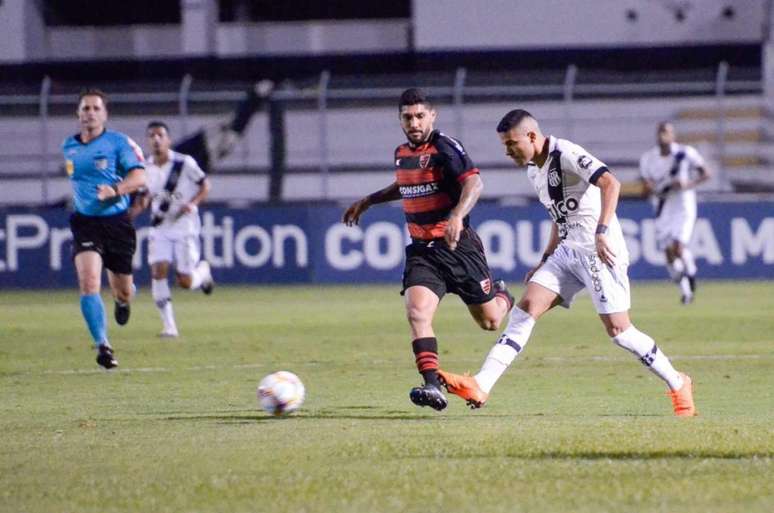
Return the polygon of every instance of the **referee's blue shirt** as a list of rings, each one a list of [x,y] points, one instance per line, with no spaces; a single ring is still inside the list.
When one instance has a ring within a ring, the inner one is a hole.
[[[80,134],[69,137],[61,144],[65,160],[66,170],[72,184],[75,211],[81,214],[91,216],[106,216],[119,214],[127,210],[130,205],[130,195],[123,195],[101,202],[97,197],[97,189],[99,185],[111,185],[120,182],[134,168],[144,168],[144,161],[141,149],[127,135],[111,130],[104,130],[101,135],[85,144],[81,142]]]

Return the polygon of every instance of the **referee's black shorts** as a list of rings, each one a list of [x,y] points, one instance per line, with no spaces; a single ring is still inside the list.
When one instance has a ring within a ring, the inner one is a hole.
[[[495,297],[491,276],[481,241],[475,231],[468,227],[463,230],[456,248],[453,252],[442,238],[431,241],[415,241],[406,248],[406,259],[403,277],[403,295],[409,287],[421,285],[433,291],[441,299],[447,292],[457,294],[467,305],[484,304]]]
[[[136,247],[136,233],[133,225],[126,212],[110,216],[87,216],[76,212],[70,215],[70,225],[73,236],[73,258],[79,253],[86,251],[95,251],[101,255],[104,267],[115,273],[122,274],[132,274],[132,262]]]

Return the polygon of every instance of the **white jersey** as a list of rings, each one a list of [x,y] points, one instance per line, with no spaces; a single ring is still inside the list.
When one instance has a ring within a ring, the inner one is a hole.
[[[547,208],[550,215],[557,225],[561,244],[591,254],[596,254],[595,237],[597,226],[601,212],[601,198],[600,189],[594,185],[599,177],[608,170],[607,166],[576,143],[549,136],[549,155],[543,166],[539,167],[532,162],[528,164],[527,174],[537,193],[539,201]],[[628,264],[628,252],[617,216],[614,214],[609,222],[607,236],[610,248],[615,253],[617,264]]]
[[[169,150],[169,159],[163,166],[156,166],[152,156],[146,161],[146,186],[151,197],[151,219],[163,219],[161,223],[155,226],[156,230],[170,231],[182,234],[198,234],[201,224],[197,210],[181,215],[181,208],[192,200],[199,192],[201,183],[205,180],[206,175],[191,156]],[[165,188],[174,164],[177,160],[182,160],[182,165],[177,182],[171,194]]]
[[[655,146],[643,154],[640,159],[640,173],[642,178],[655,184],[654,205],[658,214],[669,212],[673,215],[676,210],[695,211],[696,207],[696,194],[694,189],[671,190],[667,188],[675,179],[684,183],[689,181],[697,168],[701,168],[705,166],[704,160],[695,148],[691,146],[672,143],[668,155],[662,155],[659,146]]]

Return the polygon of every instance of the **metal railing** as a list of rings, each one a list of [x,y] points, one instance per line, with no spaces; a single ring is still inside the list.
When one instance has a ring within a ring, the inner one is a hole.
[[[554,99],[564,104],[563,124],[568,138],[572,138],[576,120],[573,111],[573,105],[581,97],[633,97],[658,95],[692,95],[715,96],[717,106],[716,135],[717,159],[721,164],[718,172],[724,174],[723,164],[726,154],[726,127],[725,104],[728,95],[742,93],[762,94],[763,84],[761,79],[743,79],[729,80],[729,65],[723,61],[716,67],[714,80],[650,82],[635,80],[612,83],[578,83],[579,69],[573,65],[567,66],[561,83],[528,84],[468,84],[469,72],[464,68],[457,68],[449,85],[431,85],[424,88],[431,96],[444,99],[452,105],[454,129],[460,138],[464,137],[466,127],[463,113],[466,103],[494,101],[505,97]],[[327,116],[332,107],[331,101],[394,101],[403,88],[376,86],[359,88],[351,87],[332,87],[332,77],[330,71],[322,71],[315,87],[302,88],[278,87],[268,99],[273,102],[312,102],[316,107],[320,146],[318,163],[322,181],[322,196],[328,198],[331,163]],[[49,122],[51,105],[72,105],[73,97],[69,94],[51,94],[51,78],[45,77],[41,83],[39,95],[0,95],[0,113],[4,107],[17,106],[37,107],[39,119],[39,138],[42,151],[37,155],[6,154],[2,157],[6,160],[39,158],[42,203],[50,203],[49,181],[59,167],[52,166],[52,155],[45,154],[51,139]],[[214,102],[235,102],[244,98],[244,91],[193,91],[194,76],[187,74],[181,80],[177,91],[112,93],[109,101],[114,104],[163,104],[176,105],[179,133],[186,134],[190,128],[191,103]]]

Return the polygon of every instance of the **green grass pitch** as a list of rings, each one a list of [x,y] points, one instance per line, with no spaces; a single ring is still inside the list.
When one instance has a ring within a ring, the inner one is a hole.
[[[701,282],[696,304],[680,307],[677,288],[666,284],[634,283],[632,318],[639,328],[653,336],[678,369],[693,375],[699,418],[674,419],[664,385],[607,338],[587,296],[568,310],[550,312],[537,325],[529,344],[495,389],[486,408],[472,412],[455,396],[442,414],[409,403],[408,390],[418,382],[398,286],[218,288],[213,296],[172,291],[182,337],[175,341],[157,339],[160,323],[145,283],[135,304],[129,325],[119,329],[110,319],[110,332],[121,366],[119,372],[98,371],[77,303],[77,292],[0,292],[0,512],[594,512],[774,512],[774,282]],[[497,335],[477,328],[456,296],[444,299],[435,321],[443,368],[476,371]],[[254,391],[262,375],[282,369],[298,373],[308,389],[303,409],[288,418],[272,418],[259,411]]]

